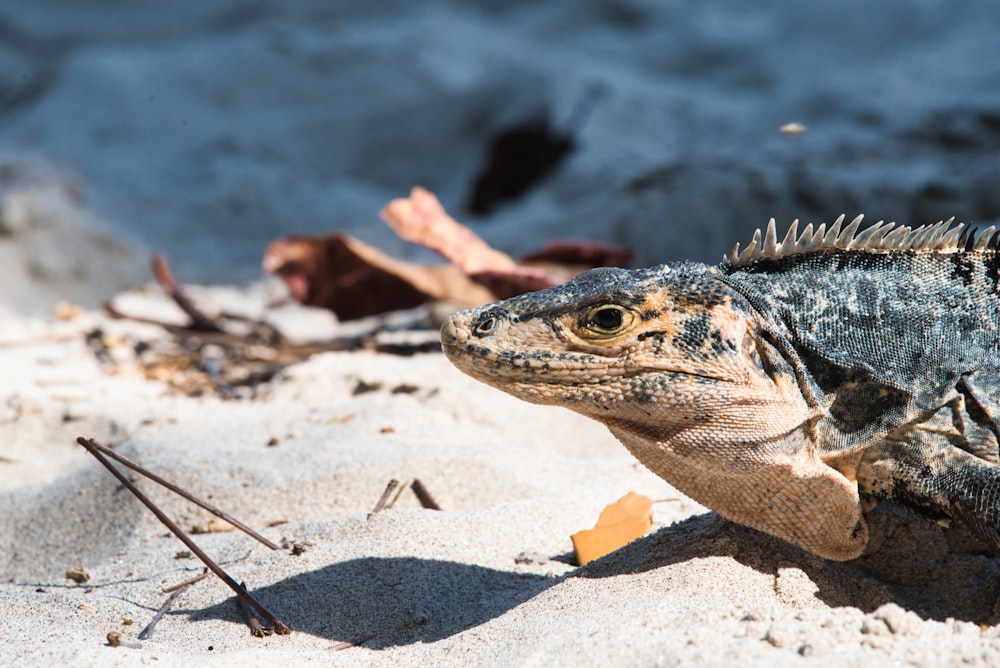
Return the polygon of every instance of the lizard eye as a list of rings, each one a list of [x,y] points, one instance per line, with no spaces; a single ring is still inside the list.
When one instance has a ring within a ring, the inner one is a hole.
[[[610,308],[601,308],[592,314],[592,322],[599,328],[605,330],[615,330],[621,327],[623,316],[621,310]]]
[[[588,335],[592,337],[604,337],[616,335],[628,327],[634,319],[634,313],[618,305],[606,304],[594,308],[588,311],[580,323],[581,334]]]

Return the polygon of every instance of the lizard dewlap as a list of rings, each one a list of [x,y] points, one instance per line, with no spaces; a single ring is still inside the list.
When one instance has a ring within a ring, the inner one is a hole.
[[[455,314],[441,328],[444,353],[463,372],[524,400],[565,407],[602,422],[642,463],[685,494],[731,520],[766,532],[828,559],[857,558],[869,540],[860,497],[892,500],[932,518],[960,522],[1000,551],[1000,333],[1000,251],[992,228],[977,235],[950,221],[914,228],[879,223],[858,233],[861,217],[842,228],[843,216],[831,226],[792,228],[779,243],[773,222],[741,252],[738,245],[718,267],[686,262],[636,270],[597,268],[559,286]]]

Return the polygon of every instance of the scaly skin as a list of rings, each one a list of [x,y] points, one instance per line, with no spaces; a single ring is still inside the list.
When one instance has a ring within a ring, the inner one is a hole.
[[[686,263],[635,270],[599,269],[581,275],[566,284],[453,315],[441,329],[446,356],[463,372],[526,401],[566,407],[604,423],[642,463],[687,495],[730,520],[764,531],[828,559],[852,559],[862,552],[869,538],[858,494],[894,500],[932,517],[962,521],[1000,550],[1000,468],[997,463],[1000,350],[996,285],[1000,270],[995,244],[974,243],[941,233],[903,242],[881,236],[850,249],[856,224],[846,232],[797,241],[738,257],[717,267]]]

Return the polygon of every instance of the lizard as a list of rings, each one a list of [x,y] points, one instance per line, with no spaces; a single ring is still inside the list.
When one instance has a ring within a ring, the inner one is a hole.
[[[882,499],[894,502],[936,521],[960,523],[1000,552],[1000,317],[1000,233],[991,227],[979,233],[952,220],[916,227],[880,222],[860,231],[861,215],[845,226],[843,215],[831,225],[807,225],[799,234],[797,219],[779,242],[774,219],[741,251],[738,243],[719,265],[680,262],[639,269],[598,268],[557,286],[456,313],[441,325],[442,351],[460,371],[523,400],[567,408],[603,423],[641,463],[683,493],[727,519],[764,532],[829,560],[850,560],[862,554],[870,536],[864,514]]]

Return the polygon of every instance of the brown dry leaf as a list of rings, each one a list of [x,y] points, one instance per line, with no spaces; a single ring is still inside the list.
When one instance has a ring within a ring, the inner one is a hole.
[[[535,270],[520,269],[512,272],[494,271],[480,272],[469,277],[490,290],[496,299],[504,299],[526,293],[545,289],[561,283],[576,274],[568,274],[561,278]]]
[[[523,255],[520,259],[520,264],[552,271],[572,271],[573,275],[594,267],[627,267],[633,262],[635,255],[634,250],[624,247],[600,242],[590,241],[559,240],[550,242],[538,251]]]
[[[397,260],[347,234],[335,234],[323,237],[292,236],[272,242],[265,252],[263,267],[283,280],[296,300],[307,305],[328,308],[342,320],[352,320],[389,311],[416,307],[430,300],[452,301],[461,306],[473,306],[489,302],[494,297],[487,289],[473,282],[459,268],[449,265],[422,265]]]
[[[203,524],[192,526],[191,531],[192,534],[197,534],[220,533],[234,531],[235,527],[230,523],[220,518],[214,518]]]
[[[632,252],[618,247],[594,243],[558,242],[530,255],[527,262],[519,263],[506,254],[492,248],[472,231],[449,216],[433,193],[416,186],[408,198],[393,199],[381,212],[382,218],[401,238],[437,251],[451,264],[444,265],[421,265],[395,259],[347,234],[334,234],[322,237],[295,235],[272,242],[265,252],[263,267],[283,280],[296,300],[307,305],[328,308],[342,320],[352,320],[389,311],[414,307],[433,300],[448,302],[459,308],[471,307],[556,285],[589,268],[627,264]]]
[[[579,531],[571,536],[580,566],[612,552],[644,535],[652,524],[652,499],[630,491],[629,493],[603,510],[594,529]]]

